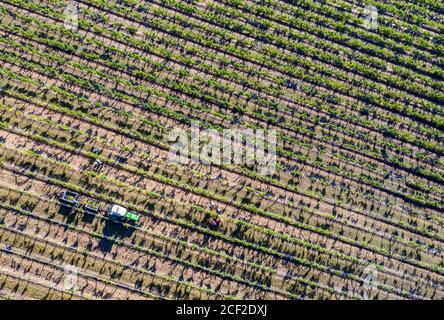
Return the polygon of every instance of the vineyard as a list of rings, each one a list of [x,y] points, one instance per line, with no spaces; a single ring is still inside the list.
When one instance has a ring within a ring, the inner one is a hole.
[[[334,299],[444,299],[444,2],[436,0],[265,0],[75,0],[2,0],[0,7],[0,299]],[[222,132],[227,129],[275,130],[277,137],[275,171],[269,175],[260,174],[257,164],[206,164],[194,161],[187,165],[171,162],[171,129],[189,132],[196,121],[204,129]],[[369,26],[369,7],[377,16],[377,24]],[[66,279],[76,279],[73,286]]]

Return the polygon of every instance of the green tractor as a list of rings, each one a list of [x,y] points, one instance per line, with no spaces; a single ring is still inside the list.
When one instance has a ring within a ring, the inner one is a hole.
[[[107,214],[111,219],[122,222],[135,224],[139,223],[140,219],[140,215],[134,212],[128,211],[127,209],[116,204],[111,204],[107,212]]]

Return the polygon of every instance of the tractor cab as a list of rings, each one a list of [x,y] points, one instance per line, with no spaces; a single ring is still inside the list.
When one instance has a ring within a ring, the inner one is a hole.
[[[114,204],[109,207],[108,212],[107,212],[109,217],[114,220],[118,220],[123,221],[125,218],[127,211],[127,209],[118,205]]]

